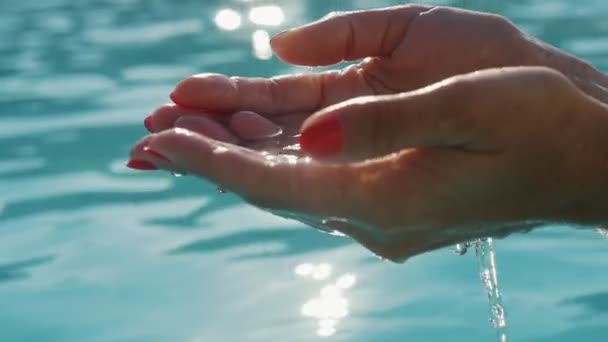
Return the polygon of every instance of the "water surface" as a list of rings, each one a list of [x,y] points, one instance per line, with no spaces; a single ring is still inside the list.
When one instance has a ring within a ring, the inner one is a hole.
[[[175,179],[164,173],[135,173],[122,166],[132,143],[145,134],[141,120],[157,106],[168,101],[167,95],[178,80],[196,72],[212,72],[263,77],[298,70],[269,57],[263,38],[293,25],[316,19],[330,11],[394,4],[398,1],[209,1],[116,0],[112,1],[22,0],[0,2],[0,261],[0,341],[114,342],[159,341],[313,341],[318,340],[375,342],[408,341],[494,341],[495,335],[488,322],[487,307],[473,256],[457,257],[445,249],[414,258],[402,266],[381,262],[350,241],[331,237],[248,206],[229,194],[219,195],[212,184],[185,177]],[[566,227],[556,227],[496,242],[500,280],[507,309],[511,341],[604,341],[608,318],[608,241],[591,231],[579,231]],[[608,1],[520,0],[515,1],[461,1],[456,4],[505,14],[530,32],[555,45],[586,58],[608,72]]]

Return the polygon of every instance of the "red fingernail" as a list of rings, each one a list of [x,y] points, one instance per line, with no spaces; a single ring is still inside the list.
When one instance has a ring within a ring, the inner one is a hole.
[[[145,152],[154,157],[167,162],[170,162],[170,160],[160,153],[149,148],[149,147],[145,147],[143,148],[144,152]]]
[[[337,155],[341,152],[343,144],[343,128],[338,116],[334,116],[326,119],[317,124],[310,126],[303,131],[299,138],[300,148],[306,153],[320,157],[329,157]]]
[[[174,90],[171,94],[170,92],[169,98],[175,103],[178,104],[178,102],[176,100],[176,93]]]
[[[144,119],[144,125],[146,129],[150,132],[152,132],[152,116],[149,116]]]
[[[158,168],[153,164],[149,162],[141,160],[134,159],[130,159],[126,165],[126,166],[132,169],[139,170],[157,170]]]

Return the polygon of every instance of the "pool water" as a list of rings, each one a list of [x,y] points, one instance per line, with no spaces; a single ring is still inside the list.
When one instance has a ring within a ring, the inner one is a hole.
[[[123,167],[131,144],[146,133],[141,120],[157,106],[168,101],[167,95],[178,80],[196,72],[217,72],[237,75],[266,76],[303,70],[284,65],[269,54],[264,38],[292,25],[314,20],[330,11],[396,4],[400,1],[326,0],[295,1],[137,0],[40,0],[0,1],[0,341],[114,342],[165,341],[351,341],[355,342],[428,341],[496,341],[496,335],[488,320],[488,308],[473,254],[459,257],[444,249],[413,258],[401,265],[382,262],[348,240],[321,234],[298,223],[278,218],[241,202],[232,194],[218,194],[214,185],[188,177],[175,178],[162,172],[138,173]],[[608,241],[595,232],[557,226],[495,242],[500,283],[506,308],[509,341],[606,341],[608,329]],[[505,14],[536,36],[585,58],[608,72],[608,0],[468,1],[442,2]]]

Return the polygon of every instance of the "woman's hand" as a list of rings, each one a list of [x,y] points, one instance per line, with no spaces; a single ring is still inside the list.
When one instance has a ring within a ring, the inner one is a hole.
[[[455,75],[493,67],[531,65],[548,66],[564,74],[586,93],[608,103],[608,79],[583,61],[532,39],[503,17],[453,8],[406,5],[382,9],[347,13],[328,17],[303,27],[288,31],[273,38],[272,45],[278,56],[288,63],[311,66],[328,65],[345,60],[350,61],[366,58],[362,62],[341,71],[286,76],[268,79],[230,78],[215,74],[196,75],[181,82],[170,97],[178,105],[167,105],[160,108],[146,120],[146,126],[154,133],[176,126],[185,127],[222,141],[240,143],[263,140],[276,134],[281,127],[285,131],[278,143],[282,146],[295,143],[291,136],[297,133],[303,120],[309,115],[330,105],[359,96],[369,95],[392,94],[416,89]],[[191,117],[175,124],[178,119],[185,116]],[[267,149],[267,145],[261,144],[256,148]]]
[[[522,227],[518,223],[532,221],[565,221],[581,223],[598,222],[607,218],[604,198],[608,187],[608,108],[580,91],[570,80],[554,70],[536,67],[521,67],[485,70],[451,78],[419,90],[391,95],[362,97],[327,108],[308,119],[304,125],[302,142],[314,135],[315,147],[306,147],[314,154],[322,154],[324,158],[356,159],[375,157],[359,163],[329,163],[306,159],[295,160],[265,154],[233,144],[216,141],[192,131],[178,128],[166,130],[146,137],[134,147],[131,157],[168,170],[191,173],[222,185],[255,205],[267,208],[294,211],[322,218],[331,218],[332,228],[352,237],[377,254],[394,261],[469,239],[496,234],[506,235]]]

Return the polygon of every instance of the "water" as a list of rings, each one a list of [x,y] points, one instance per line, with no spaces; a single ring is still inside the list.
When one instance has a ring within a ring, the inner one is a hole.
[[[474,242],[475,248],[480,270],[480,279],[487,296],[490,310],[490,323],[496,330],[499,342],[507,342],[506,321],[506,315],[498,280],[496,259],[493,242],[493,238],[483,238]]]
[[[265,2],[125,0],[105,1],[0,1],[0,265],[0,341],[130,341],[373,341],[496,341],[496,332],[488,322],[488,305],[473,256],[458,257],[444,250],[413,258],[401,265],[382,262],[348,240],[323,234],[241,203],[233,194],[218,194],[214,184],[158,172],[142,174],[123,168],[131,143],[145,134],[141,120],[164,101],[176,82],[192,73],[207,71],[258,77],[303,70],[269,59],[263,38],[296,23],[311,21],[331,11],[394,4],[398,1],[269,1]],[[558,226],[494,242],[510,341],[604,341],[608,319],[608,241],[596,232]],[[608,3],[602,0],[492,1],[466,1],[467,6],[506,14],[532,34],[588,59],[608,72]],[[249,9],[265,4],[281,7],[285,22],[265,21],[262,14],[249,20]],[[217,29],[215,14],[230,8],[241,21],[235,30]],[[307,263],[317,270],[306,277],[298,274]]]

